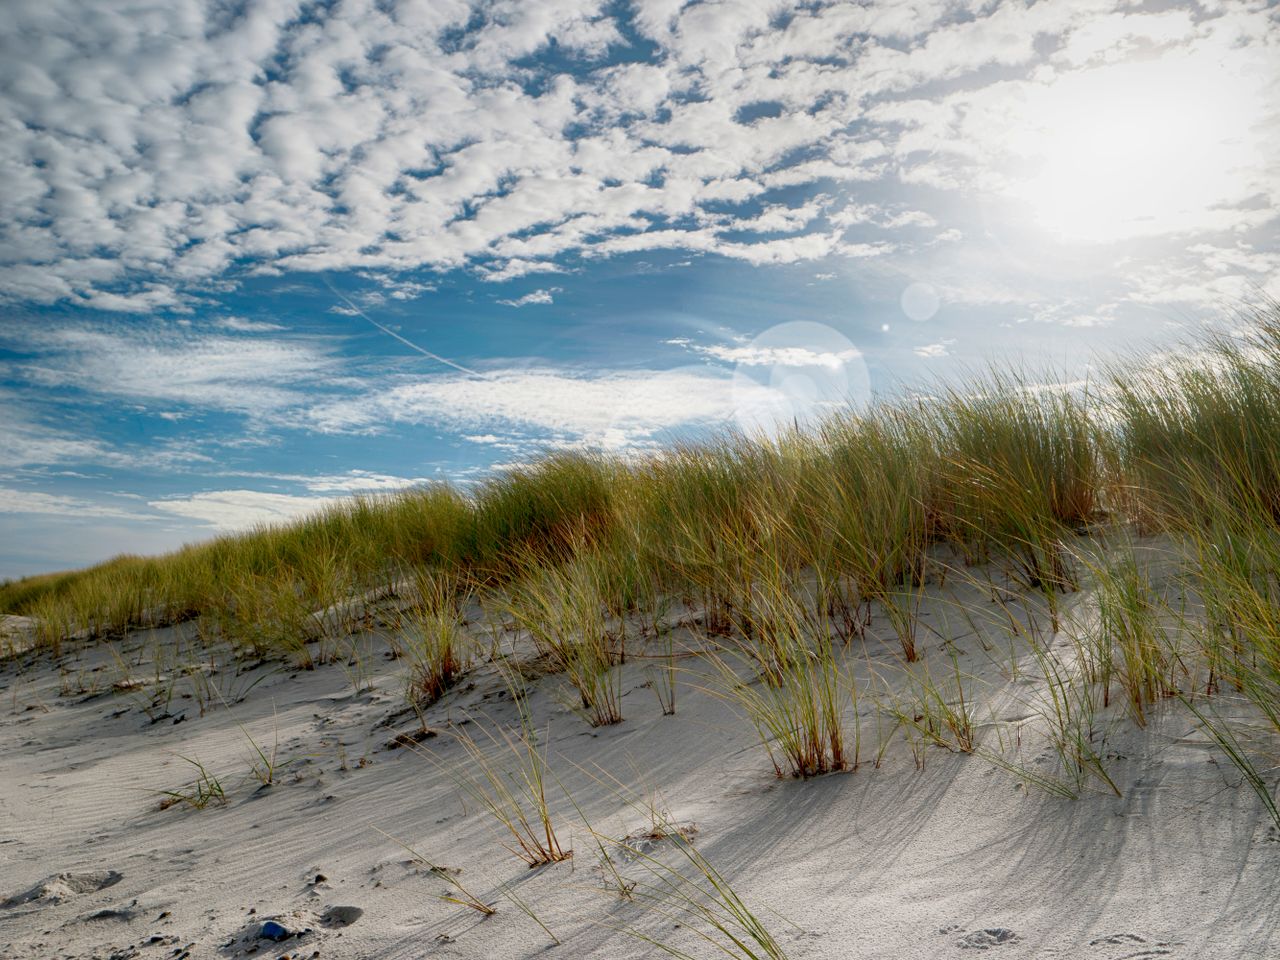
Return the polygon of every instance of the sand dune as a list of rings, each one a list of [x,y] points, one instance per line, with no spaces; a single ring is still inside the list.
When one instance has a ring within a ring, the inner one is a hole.
[[[626,928],[697,956],[718,955],[691,924],[610,890],[591,832],[619,839],[645,835],[644,797],[652,796],[773,933],[786,956],[801,958],[1067,957],[1118,960],[1141,957],[1232,958],[1280,956],[1279,838],[1256,797],[1176,701],[1159,707],[1141,729],[1113,708],[1098,721],[1099,742],[1120,797],[1094,781],[1074,800],[1056,796],[984,757],[908,742],[878,719],[873,692],[896,684],[903,666],[874,621],[865,638],[853,640],[844,653],[862,688],[859,768],[806,781],[778,780],[753,729],[718,695],[714,669],[695,657],[682,661],[676,715],[662,716],[642,658],[623,666],[623,723],[592,729],[566,705],[558,675],[537,675],[529,687],[529,708],[548,745],[552,813],[572,859],[531,870],[504,847],[499,825],[456,780],[468,760],[453,731],[512,727],[516,710],[494,663],[481,663],[424,716],[430,732],[406,747],[391,743],[398,732],[420,729],[402,696],[403,663],[391,660],[376,628],[356,640],[362,666],[334,663],[306,672],[280,662],[241,664],[214,653],[214,665],[178,677],[173,659],[156,666],[154,652],[183,648],[190,623],[68,653],[11,658],[3,667],[4,708],[0,725],[0,955],[7,958],[318,957],[339,958],[653,956],[660,950]],[[934,587],[921,608],[929,633],[922,662],[934,671],[961,670],[973,699],[979,746],[1048,776],[1056,762],[1037,734],[1044,683],[1032,658],[990,622],[957,618],[954,587]],[[193,760],[221,782],[226,803],[164,805],[162,791],[188,790],[198,774]],[[276,783],[265,787],[249,773],[258,756],[253,745],[276,754]],[[457,893],[448,876],[497,909],[490,917],[441,897]],[[506,636],[508,659],[538,673],[527,641]],[[618,856],[621,874],[642,888],[654,880],[640,862]],[[1090,617],[1093,593],[1087,588],[1069,598],[1074,623]],[[698,631],[677,627],[676,647],[697,645]],[[637,847],[669,861],[672,851],[653,841]]]

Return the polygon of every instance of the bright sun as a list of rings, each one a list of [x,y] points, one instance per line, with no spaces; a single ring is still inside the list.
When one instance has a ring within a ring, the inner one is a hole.
[[[1137,236],[1235,225],[1226,206],[1246,199],[1249,177],[1240,171],[1257,168],[1259,147],[1250,123],[1259,115],[1259,96],[1256,86],[1207,55],[1181,55],[1139,62],[1110,65],[1060,77],[1026,101],[1019,134],[1011,139],[1016,153],[1032,161],[1035,171],[1010,191],[1042,228],[1067,240],[1106,242]]]

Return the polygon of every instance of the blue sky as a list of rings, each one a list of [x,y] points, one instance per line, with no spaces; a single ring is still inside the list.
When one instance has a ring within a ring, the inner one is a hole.
[[[1012,358],[1053,382],[1076,382],[1120,351],[1151,358],[1200,326],[1231,324],[1234,307],[1280,293],[1280,12],[1263,2],[724,2],[673,0],[262,2],[10,0],[0,35],[0,578],[85,564],[120,552],[154,552],[249,524],[295,516],[336,496],[436,479],[466,483],[542,449],[638,450],[723,428],[759,429]]]

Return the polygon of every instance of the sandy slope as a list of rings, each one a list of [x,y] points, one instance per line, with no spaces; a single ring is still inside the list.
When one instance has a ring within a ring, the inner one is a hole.
[[[235,707],[211,706],[203,717],[180,681],[166,718],[152,724],[140,707],[149,690],[112,691],[122,668],[103,646],[64,657],[62,672],[47,660],[7,663],[0,678],[0,958],[310,957],[343,958],[645,956],[657,951],[616,929],[632,925],[705,956],[715,955],[681,928],[604,890],[581,820],[561,796],[555,803],[578,855],[567,863],[531,871],[504,850],[493,825],[446,772],[462,751],[446,734],[424,741],[422,753],[385,747],[394,732],[414,726],[400,698],[402,664],[386,660],[374,638],[366,661],[375,689],[358,693],[340,665],[293,673],[279,664],[220,669],[212,679],[231,697],[250,689]],[[882,765],[808,782],[778,782],[750,726],[686,676],[675,717],[662,717],[640,666],[626,667],[625,723],[593,731],[549,694],[558,679],[541,679],[530,701],[539,723],[550,723],[552,765],[595,828],[619,837],[647,826],[594,771],[607,770],[638,795],[656,786],[675,822],[696,826],[699,848],[768,923],[792,958],[1066,957],[1111,960],[1142,957],[1232,958],[1280,956],[1280,844],[1256,798],[1197,732],[1184,709],[1166,705],[1145,731],[1119,720],[1109,736],[1110,768],[1124,797],[1093,790],[1077,801],[1049,796],[979,758],[929,747],[920,771],[897,736]],[[1007,640],[981,641],[934,603],[928,618],[941,635],[954,634],[964,670],[980,679],[984,738],[1023,739],[1022,761],[1047,770],[1050,764],[1030,718],[1036,683],[1010,677]],[[436,729],[473,714],[509,722],[513,708],[492,668],[483,666],[428,714]],[[220,775],[231,800],[225,807],[159,809],[158,792],[191,782],[186,756]],[[445,867],[499,908],[490,919],[439,899],[448,886],[381,830]],[[248,777],[252,750],[240,725],[290,763],[280,783],[264,790]],[[133,636],[115,651],[145,678],[149,644],[175,640],[165,632]],[[894,646],[873,639],[853,645],[862,670],[892,671]],[[269,916],[310,933],[276,944],[257,936]],[[564,944],[557,946],[500,891],[507,883]],[[863,760],[874,754],[875,723],[863,722]],[[934,638],[925,648],[941,670],[948,665]]]

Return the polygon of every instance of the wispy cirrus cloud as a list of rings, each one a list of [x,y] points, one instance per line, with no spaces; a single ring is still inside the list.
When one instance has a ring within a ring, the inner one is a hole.
[[[624,446],[644,441],[661,432],[734,421],[742,409],[777,402],[774,389],[704,369],[644,370],[591,372],[549,368],[492,370],[483,377],[443,376],[398,384],[380,392],[317,405],[309,412],[316,429],[332,431],[374,430],[398,423],[436,424],[476,437],[476,442],[489,442],[514,431],[526,437],[529,432],[612,446]],[[491,429],[489,437],[476,431]]]
[[[822,367],[830,369],[839,369],[862,355],[858,349],[852,347],[841,350],[824,350],[801,346],[770,346],[757,344],[743,345],[697,345],[684,341],[675,340],[667,342],[679,345],[686,345],[690,350],[724,362],[754,367]]]
[[[148,505],[155,510],[205,524],[219,531],[227,532],[246,529],[255,525],[288,522],[315,512],[340,498],[332,496],[302,496],[241,489],[197,493],[193,495],[148,501]]]
[[[256,321],[241,317],[232,316],[215,321],[214,326],[237,333],[274,333],[283,331],[287,329],[284,325],[263,321]]]
[[[170,439],[156,441],[140,447],[121,448],[91,434],[86,424],[78,431],[68,428],[67,416],[51,417],[19,392],[0,387],[0,407],[5,411],[0,421],[0,471],[84,464],[98,466],[170,469],[181,466],[209,462],[209,458],[187,441]]]
[[[44,465],[71,462],[97,461],[108,455],[102,442],[92,438],[73,435],[66,431],[36,422],[26,417],[21,407],[11,399],[6,405],[6,415],[0,422],[0,468],[13,468],[31,465]],[[0,402],[5,400],[4,392],[0,392]]]
[[[232,412],[267,421],[308,402],[316,389],[343,372],[332,343],[316,339],[244,336],[194,332],[185,328],[122,328],[73,324],[49,327],[8,326],[0,329],[0,339],[26,356],[0,366],[13,380],[44,389],[74,388],[89,395],[122,397],[150,404],[175,404],[202,412]]]
[[[136,509],[102,501],[21,488],[0,487],[0,513],[17,514],[46,515],[70,519],[102,519],[144,521],[155,519]]]
[[[422,477],[405,477],[358,469],[354,469],[344,473],[315,475],[253,471],[208,471],[205,475],[263,480],[298,485],[310,492],[324,494],[373,494],[392,493],[427,483],[430,478]]]
[[[322,434],[381,433],[408,425],[435,425],[466,436],[490,432],[501,442],[515,438],[624,446],[645,442],[660,432],[736,422],[743,409],[776,406],[774,389],[712,368],[593,370],[547,366],[411,376],[374,370],[357,377],[333,342],[266,332],[232,336],[186,328],[96,329],[74,323],[34,332],[26,328],[7,331],[7,337],[30,355],[7,370],[30,389],[73,388],[89,397],[128,399],[169,422],[216,412],[246,419],[250,425]],[[12,460],[33,464],[76,462],[118,465],[129,461],[129,453],[13,419],[0,432],[13,447]],[[778,364],[836,366],[857,355],[856,349],[837,352],[793,346],[753,346],[689,348],[740,365]],[[359,469],[342,474],[295,475],[242,472],[233,475],[293,483],[317,494],[397,489],[418,480]],[[213,465],[207,453],[187,452],[209,476]],[[139,464],[156,463],[167,448],[158,444]]]

